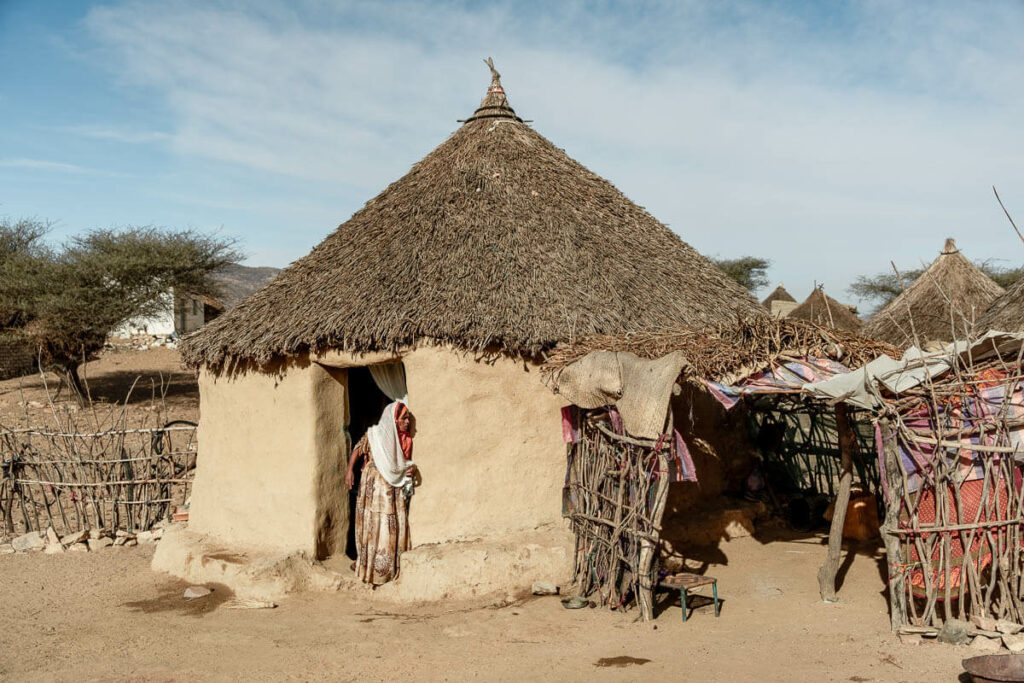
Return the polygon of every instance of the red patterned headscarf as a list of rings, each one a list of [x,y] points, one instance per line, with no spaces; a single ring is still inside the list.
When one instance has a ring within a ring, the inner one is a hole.
[[[405,460],[412,460],[413,438],[409,431],[403,430],[399,427],[398,430],[399,441]],[[404,403],[399,402],[396,406],[395,411],[395,421],[397,426],[402,417],[409,416],[411,421],[411,414]]]

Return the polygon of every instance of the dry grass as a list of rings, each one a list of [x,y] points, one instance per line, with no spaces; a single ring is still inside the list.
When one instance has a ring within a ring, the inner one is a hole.
[[[864,334],[897,345],[920,345],[930,341],[944,342],[970,337],[976,328],[976,319],[1005,291],[962,255],[952,239],[947,239],[944,249],[932,264],[908,287],[895,299],[873,316],[863,330]]]
[[[426,338],[474,350],[493,348],[526,357],[579,337],[682,325],[702,331],[735,318],[765,314],[745,290],[619,190],[572,159],[515,115],[495,74],[480,108],[454,134],[267,286],[186,340],[182,351],[189,364],[221,365],[228,359],[266,361],[275,356],[336,349],[365,351],[402,348]]]
[[[681,327],[652,332],[643,332],[618,336],[596,335],[556,348],[549,356],[544,369],[546,373],[555,372],[593,351],[627,351],[644,358],[659,358],[676,351],[684,351],[689,365],[688,373],[697,378],[718,381],[735,382],[752,373],[768,367],[782,358],[811,356],[836,360],[849,367],[858,367],[885,353],[897,359],[901,351],[896,347],[841,330],[828,328],[801,320],[760,318],[750,321],[740,321],[721,326],[713,331],[697,331]]]
[[[825,294],[821,287],[816,287],[804,302],[790,312],[787,317],[811,322],[821,326],[852,332],[858,331],[865,326],[863,321],[859,318],[845,305]]]

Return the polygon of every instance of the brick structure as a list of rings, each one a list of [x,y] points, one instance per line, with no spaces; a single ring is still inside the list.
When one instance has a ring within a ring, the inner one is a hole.
[[[31,344],[25,340],[0,334],[0,380],[18,377],[34,372],[36,367],[36,360],[34,350]]]

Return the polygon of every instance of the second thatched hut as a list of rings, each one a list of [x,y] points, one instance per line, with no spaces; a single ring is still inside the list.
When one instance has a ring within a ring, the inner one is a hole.
[[[922,346],[930,342],[947,342],[968,337],[977,332],[977,319],[1005,291],[962,254],[952,238],[948,238],[941,253],[916,280],[891,302],[875,314],[863,330],[864,334],[898,346],[916,345]]]
[[[864,324],[847,305],[841,303],[826,294],[821,286],[817,286],[805,301],[790,311],[787,317],[810,322],[820,326],[852,332],[858,332]]]

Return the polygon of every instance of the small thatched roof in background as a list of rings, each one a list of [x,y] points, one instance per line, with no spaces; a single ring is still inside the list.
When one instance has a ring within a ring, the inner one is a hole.
[[[751,374],[766,369],[786,357],[798,358],[810,356],[835,360],[852,369],[859,367],[884,354],[894,358],[900,358],[900,350],[894,346],[839,329],[833,329],[802,320],[768,318],[764,317],[723,326],[713,331],[697,331],[680,327],[654,332],[641,332],[620,336],[597,335],[559,346],[550,353],[544,367],[544,373],[553,373],[595,351],[625,351],[647,359],[658,359],[678,351],[683,353],[694,378],[731,383],[739,381]]]
[[[493,66],[491,84],[479,108],[453,135],[328,236],[312,252],[287,268],[271,283],[184,341],[183,354],[188,363],[218,365],[229,359],[266,361],[273,357],[334,348],[355,351],[399,349],[425,338],[472,349],[497,348],[513,354],[532,355],[575,337],[686,325],[698,330],[764,313],[747,292],[661,223],[603,179],[580,165],[525,123],[513,112]]]
[[[973,324],[1005,290],[988,277],[960,252],[952,238],[946,240],[944,248],[934,262],[905,290],[885,307],[874,315],[864,329],[864,334],[898,345],[921,344],[931,341],[948,342],[953,341],[955,328],[957,338],[963,338],[975,332]]]
[[[1024,277],[1016,282],[1004,293],[994,300],[988,308],[978,317],[976,328],[978,333],[993,330],[1012,332],[1024,332]]]
[[[772,308],[771,304],[776,301],[785,302],[796,302],[795,298],[785,289],[781,283],[776,288],[766,299],[762,301],[762,305],[771,311]]]
[[[788,313],[787,317],[808,321],[825,327],[854,332],[860,330],[864,325],[863,321],[852,312],[849,306],[841,303],[824,293],[823,288],[817,286],[805,301]]]

